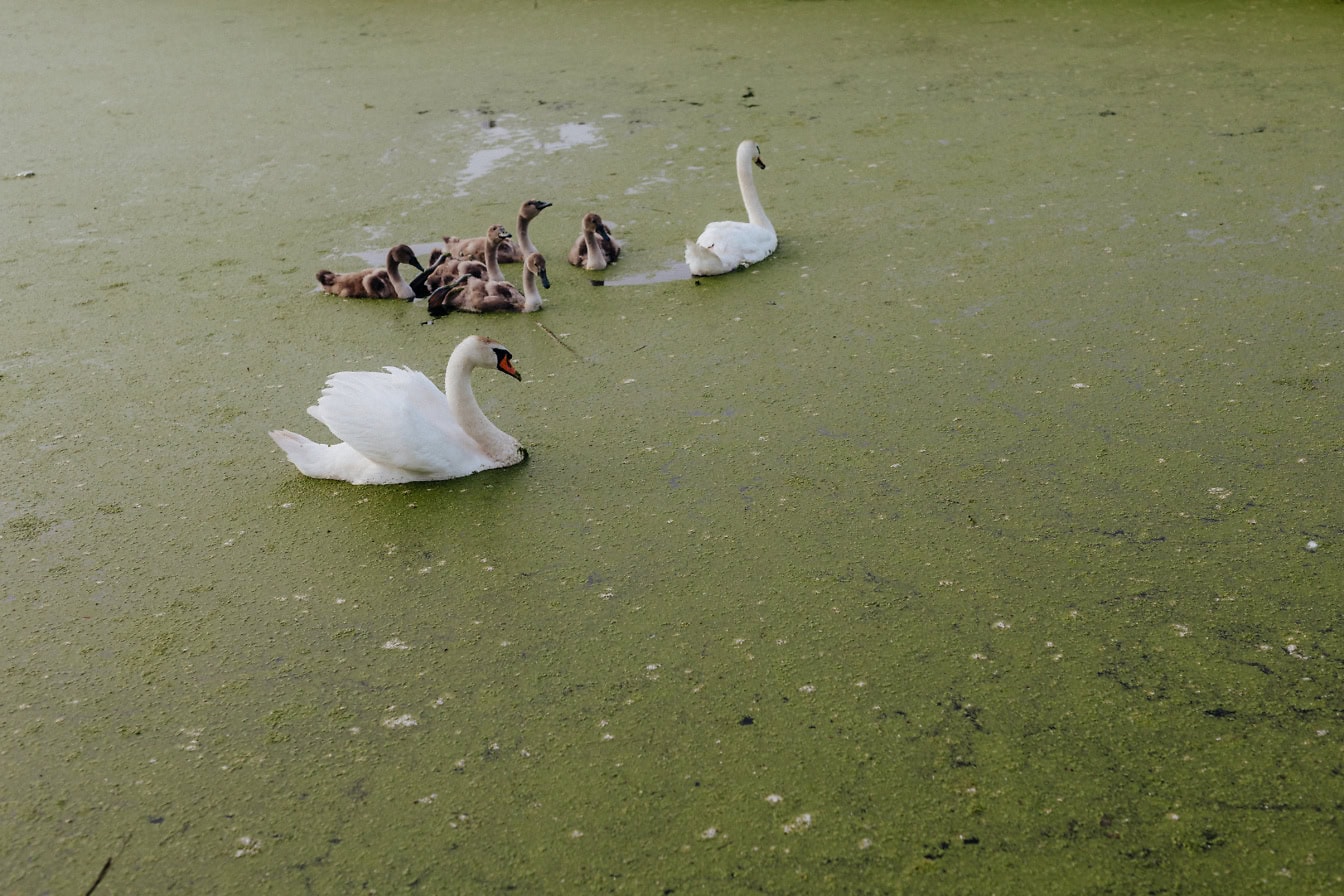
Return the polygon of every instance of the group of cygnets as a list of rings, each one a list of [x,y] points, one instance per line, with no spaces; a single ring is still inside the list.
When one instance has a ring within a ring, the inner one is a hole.
[[[304,475],[359,484],[389,484],[450,479],[519,463],[528,455],[517,439],[499,429],[482,412],[471,389],[470,376],[475,367],[491,367],[521,381],[509,350],[489,337],[474,334],[463,339],[449,357],[442,392],[423,374],[405,367],[385,367],[380,371],[342,371],[329,376],[319,399],[307,412],[343,441],[333,445],[317,443],[288,430],[273,430],[269,435]],[[315,275],[325,292],[344,297],[427,299],[430,315],[437,317],[456,310],[477,313],[495,311],[534,312],[543,306],[537,283],[549,289],[546,261],[528,236],[528,224],[552,203],[530,198],[519,207],[517,240],[501,225],[492,225],[482,238],[443,237],[444,249],[433,249],[428,267],[423,267],[410,247],[401,243],[389,251],[385,267],[340,274],[324,270]],[[695,242],[686,241],[686,263],[694,276],[720,275],[761,260],[775,251],[778,238],[756,191],[752,165],[765,169],[757,143],[744,139],[736,150],[736,173],[749,222],[721,221],[710,223]],[[598,213],[588,213],[567,258],[571,264],[592,271],[603,270],[617,259],[622,248]],[[522,290],[505,280],[499,263],[523,262]],[[403,263],[421,272],[409,283],[400,274]]]
[[[529,198],[519,208],[516,241],[503,225],[491,225],[485,236],[465,239],[454,236],[443,236],[443,247],[431,251],[429,268],[423,267],[410,245],[399,244],[389,249],[385,266],[347,273],[319,270],[315,277],[325,292],[348,298],[427,298],[429,313],[436,318],[455,310],[476,313],[495,311],[535,312],[544,304],[536,282],[548,289],[550,285],[545,259],[528,236],[528,224],[553,203]],[[593,271],[603,270],[617,259],[622,248],[598,213],[589,213],[583,218],[582,231],[567,256],[571,264]],[[522,290],[505,279],[499,263],[523,262]],[[421,273],[408,283],[401,274],[400,265],[410,265]]]

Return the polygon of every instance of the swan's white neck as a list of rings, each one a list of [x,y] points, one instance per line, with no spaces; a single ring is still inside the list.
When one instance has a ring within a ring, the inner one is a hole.
[[[517,452],[517,441],[492,423],[481,410],[474,396],[470,381],[473,368],[477,366],[469,356],[460,346],[450,357],[446,370],[444,390],[453,415],[465,432],[473,438],[489,456],[502,461],[509,459]]]
[[[773,225],[765,213],[754,182],[753,166],[754,148],[750,142],[745,142],[739,145],[736,160],[737,175],[741,193],[749,220],[751,224],[773,231]]]

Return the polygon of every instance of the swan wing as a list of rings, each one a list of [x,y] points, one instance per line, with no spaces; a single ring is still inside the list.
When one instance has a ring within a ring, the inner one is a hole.
[[[307,410],[359,454],[382,466],[396,468],[424,478],[449,478],[466,475],[494,465],[453,416],[445,395],[422,373],[405,368],[386,367],[380,372],[340,372],[330,376],[317,404]]]
[[[773,253],[777,246],[777,236],[774,230],[745,222],[721,221],[708,224],[694,245],[688,242],[686,258],[694,274],[713,274],[724,273],[759,261]]]

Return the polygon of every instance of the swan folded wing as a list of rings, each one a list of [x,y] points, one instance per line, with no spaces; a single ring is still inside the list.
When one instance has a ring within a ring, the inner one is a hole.
[[[721,259],[728,270],[760,261],[772,253],[777,247],[777,235],[774,230],[745,222],[721,221],[708,224],[696,242],[698,246],[708,250]]]
[[[329,377],[317,404],[307,410],[354,450],[377,464],[423,475],[463,476],[496,465],[454,419],[444,394],[422,373],[407,368],[385,367],[382,372],[339,372]]]

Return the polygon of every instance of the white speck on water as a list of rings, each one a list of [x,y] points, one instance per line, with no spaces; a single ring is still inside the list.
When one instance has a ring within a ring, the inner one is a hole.
[[[815,693],[816,689],[815,685],[808,684],[799,687],[799,692],[807,694]]]
[[[1212,487],[1208,489],[1208,494],[1212,496],[1219,501],[1225,501],[1231,497],[1232,493],[1229,489],[1221,487]]]
[[[251,836],[245,835],[237,839],[240,846],[234,853],[234,857],[242,857],[256,855],[260,852],[261,846],[260,842]]]
[[[584,836],[583,832],[577,829],[575,829],[570,831],[569,835],[571,839],[578,839]]]
[[[764,797],[765,801],[773,805],[778,804],[784,800],[781,794],[773,793]]]
[[[1011,628],[1011,624],[1005,620],[998,620],[993,623],[992,627],[998,630],[1007,630]]]
[[[394,718],[386,719],[382,722],[383,726],[391,729],[409,727],[413,727],[419,724],[411,714],[404,714]]]
[[[800,833],[810,828],[813,822],[813,816],[809,813],[802,813],[794,818],[792,822],[783,825],[783,829],[785,833]]]
[[[858,849],[863,850],[869,849],[872,845],[872,840],[866,837],[861,839],[858,843]]]
[[[716,838],[719,832],[716,827],[710,827],[701,833],[701,838],[706,840]]]
[[[387,641],[382,645],[383,649],[392,650],[408,650],[412,648],[407,643],[398,638],[394,638]]]
[[[1188,626],[1174,622],[1171,626],[1176,632],[1179,637],[1185,637],[1189,635],[1190,631]]]
[[[1316,551],[1320,545],[1314,540],[1308,540],[1305,547],[1307,551],[1312,552]]]
[[[416,803],[421,804],[429,804],[433,802],[437,799],[437,793],[433,793],[416,799]]]
[[[1088,384],[1080,382],[1076,382],[1072,384],[1072,388],[1077,389],[1086,389],[1091,387]]]

